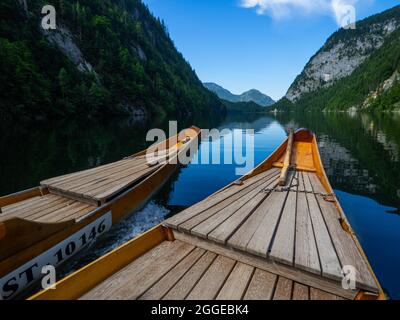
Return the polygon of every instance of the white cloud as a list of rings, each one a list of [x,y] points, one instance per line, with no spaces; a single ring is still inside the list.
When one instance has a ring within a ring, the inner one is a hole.
[[[334,17],[339,25],[343,26],[343,19],[352,18],[355,4],[359,0],[241,0],[241,6],[245,8],[255,8],[258,15],[259,14],[267,14],[276,19],[278,19],[300,13],[303,14],[329,14]]]

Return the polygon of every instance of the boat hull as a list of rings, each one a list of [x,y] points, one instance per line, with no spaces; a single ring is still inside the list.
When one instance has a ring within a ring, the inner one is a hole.
[[[56,224],[36,223],[14,218],[0,224],[0,239],[6,243],[16,243],[8,252],[6,247],[1,250],[0,271],[0,299],[11,299],[30,287],[45,275],[42,271],[43,267],[49,264],[56,268],[72,258],[82,250],[90,245],[100,236],[107,232],[112,226],[139,209],[144,206],[155,193],[167,182],[170,177],[180,166],[179,155],[198,143],[198,137],[200,133],[200,129],[193,127],[195,131],[192,141],[184,146],[176,155],[157,170],[138,184],[115,198],[77,220]],[[35,196],[43,195],[43,189],[39,187],[1,198],[0,205],[4,206],[16,202],[26,200]],[[35,239],[23,235],[36,234]],[[19,231],[13,234],[11,226]],[[146,150],[133,156],[144,155]],[[22,240],[18,242],[18,234],[22,235]],[[86,241],[81,240],[86,237]]]

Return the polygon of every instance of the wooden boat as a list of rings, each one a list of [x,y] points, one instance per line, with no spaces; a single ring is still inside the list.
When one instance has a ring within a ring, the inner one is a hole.
[[[57,267],[103,234],[114,224],[144,204],[151,196],[170,176],[177,167],[182,156],[186,156],[190,148],[197,147],[200,129],[192,127],[148,149],[111,164],[46,180],[41,183],[39,187],[0,198],[0,298],[5,299],[12,298],[33,283],[42,276],[42,267],[48,264]]]
[[[45,290],[30,298],[39,300],[54,299],[195,299],[240,299],[273,300],[286,299],[301,300],[385,299],[385,295],[329,183],[321,162],[315,136],[304,128],[294,133],[267,159],[253,171],[199,203],[185,210],[144,234],[129,242],[58,282],[55,290]]]

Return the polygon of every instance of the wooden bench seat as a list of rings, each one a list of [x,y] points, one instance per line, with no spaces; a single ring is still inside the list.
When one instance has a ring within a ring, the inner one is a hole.
[[[93,205],[75,200],[52,194],[47,194],[47,195],[35,197],[27,200],[21,201],[15,204],[3,207],[0,217],[0,222],[6,219],[15,217],[36,222],[49,223],[54,223],[68,221],[77,219],[96,209],[97,207]]]

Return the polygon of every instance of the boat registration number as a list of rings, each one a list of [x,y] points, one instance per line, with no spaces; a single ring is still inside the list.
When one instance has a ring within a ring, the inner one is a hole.
[[[43,267],[50,265],[56,268],[58,266],[87,246],[93,243],[94,240],[111,228],[112,224],[112,214],[111,211],[96,220],[81,229],[77,232],[56,245],[8,274],[0,279],[0,299],[9,299],[13,298],[23,290],[40,279],[45,275]]]

